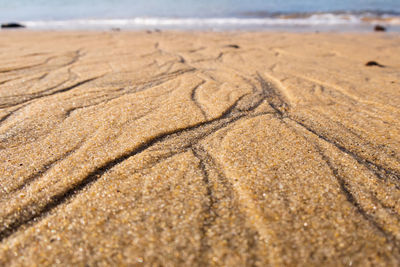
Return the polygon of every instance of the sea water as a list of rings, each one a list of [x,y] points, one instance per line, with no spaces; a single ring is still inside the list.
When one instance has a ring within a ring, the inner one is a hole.
[[[387,26],[390,30],[399,31],[400,27],[400,0],[246,0],[85,0],[0,0],[0,22],[21,22],[34,29],[106,29],[114,27],[132,29],[150,29],[154,28],[167,29],[232,30],[288,29],[299,30],[333,30],[337,31],[360,30],[370,30],[374,24],[381,24]]]

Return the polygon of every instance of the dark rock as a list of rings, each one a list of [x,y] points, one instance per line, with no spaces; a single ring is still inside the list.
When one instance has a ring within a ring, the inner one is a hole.
[[[385,27],[381,25],[375,25],[374,30],[374,31],[381,32],[385,32],[386,31],[386,27]]]
[[[367,66],[375,66],[380,67],[384,67],[386,66],[382,65],[375,61],[369,61],[364,65]]]
[[[116,28],[112,28],[111,30],[117,32],[121,31],[121,29],[117,27]]]
[[[230,44],[225,46],[228,47],[238,49],[241,47],[235,44]]]
[[[10,22],[12,23],[5,23],[1,24],[1,28],[25,28],[26,26],[22,24],[14,22]]]

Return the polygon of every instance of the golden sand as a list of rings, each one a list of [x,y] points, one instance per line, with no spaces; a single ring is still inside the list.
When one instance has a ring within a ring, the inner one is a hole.
[[[387,34],[191,33],[165,32],[0,32],[0,266],[34,265],[219,266],[278,266],[291,265],[398,266],[400,262],[400,36]],[[385,67],[364,65],[369,61],[375,61]]]

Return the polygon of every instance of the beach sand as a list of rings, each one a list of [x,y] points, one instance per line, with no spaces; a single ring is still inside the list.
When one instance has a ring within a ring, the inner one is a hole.
[[[296,265],[398,266],[400,262],[400,36],[393,34],[274,33],[106,32],[58,32],[2,31],[0,38],[0,266],[62,265],[91,266],[273,266]],[[382,66],[366,66],[367,61],[374,61]]]

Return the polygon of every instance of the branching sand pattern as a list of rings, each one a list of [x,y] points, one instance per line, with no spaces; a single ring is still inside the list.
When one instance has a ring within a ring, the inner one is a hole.
[[[0,265],[42,265],[65,264],[94,265],[203,266],[358,265],[398,266],[400,262],[400,42],[399,36],[319,34],[237,33],[122,33],[73,33],[10,32],[1,34],[0,60]],[[368,67],[363,64],[369,60],[378,60],[385,68]]]

